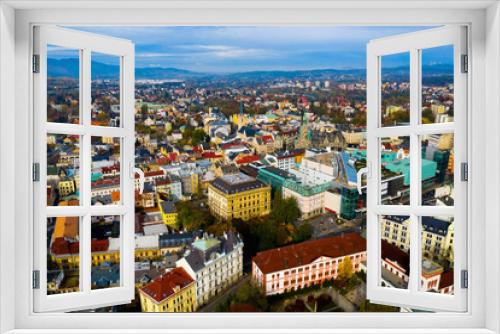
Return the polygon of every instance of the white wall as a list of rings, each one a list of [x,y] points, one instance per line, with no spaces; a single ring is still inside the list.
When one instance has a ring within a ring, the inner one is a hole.
[[[485,216],[485,221],[490,223],[486,235],[485,246],[488,253],[498,255],[491,257],[490,265],[486,266],[486,271],[485,275],[486,283],[485,285],[490,287],[485,296],[486,303],[485,310],[498,310],[500,307],[500,291],[498,282],[500,263],[498,241],[500,238],[500,231],[498,223],[500,219],[500,198],[498,190],[500,187],[500,179],[498,170],[500,163],[499,155],[500,139],[500,118],[499,114],[500,106],[500,65],[499,61],[500,53],[500,8],[498,4],[494,4],[488,9],[486,17],[486,56],[485,60],[486,74],[485,101],[487,105],[486,110],[495,111],[488,113],[485,132],[488,136],[485,145],[486,152],[489,152],[488,157],[488,161],[485,165],[484,175],[489,175],[486,183]],[[496,332],[500,332],[500,318],[490,312],[486,312],[486,327]]]
[[[15,59],[14,48],[14,25],[15,17],[14,10],[3,3],[0,3],[0,67],[2,71],[0,78],[0,179],[0,252],[4,261],[0,262],[0,271],[2,278],[0,282],[0,311],[0,333],[14,328],[14,316],[13,309],[15,280],[14,275],[14,256],[6,256],[2,254],[15,254],[14,239],[6,230],[7,224],[14,224],[14,202],[13,189],[15,189],[15,145],[13,145],[15,116],[15,108],[13,99],[5,97],[14,97],[14,84],[8,79],[14,75],[14,63]]]

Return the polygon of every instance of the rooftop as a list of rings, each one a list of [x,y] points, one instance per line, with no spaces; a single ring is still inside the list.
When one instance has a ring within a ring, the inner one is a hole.
[[[209,249],[219,245],[220,243],[220,241],[218,239],[214,238],[210,238],[206,239],[199,239],[192,243],[192,246],[202,251],[205,251]]]
[[[214,180],[211,185],[217,189],[227,194],[232,194],[256,189],[266,187],[264,183],[249,176],[240,172],[241,173],[224,175]]]
[[[179,267],[172,270],[153,280],[154,281],[141,289],[144,293],[151,297],[158,302],[162,301],[174,294],[175,294],[177,289],[182,289],[194,283],[193,279],[183,268]]]
[[[358,233],[348,233],[344,235],[321,239],[305,241],[301,243],[260,252],[255,256],[252,260],[259,268],[265,274],[306,265],[311,263],[318,258],[323,256],[333,258],[338,258],[366,251],[366,240]]]

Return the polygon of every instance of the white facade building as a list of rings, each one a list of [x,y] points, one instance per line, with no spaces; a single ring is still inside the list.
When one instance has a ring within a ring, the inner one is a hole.
[[[197,302],[199,306],[205,304],[212,298],[219,294],[225,289],[238,281],[243,276],[243,243],[235,233],[230,232],[219,238],[205,236],[192,243],[191,248],[184,257],[176,262],[176,266],[184,268],[196,281]]]

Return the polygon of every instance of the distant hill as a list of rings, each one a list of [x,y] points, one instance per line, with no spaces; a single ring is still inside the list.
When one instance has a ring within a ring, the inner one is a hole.
[[[256,71],[226,74],[212,74],[196,72],[177,68],[148,67],[146,68],[136,68],[136,79],[173,80],[195,80],[199,79],[206,80],[215,80],[266,81],[280,79],[286,79],[290,80],[295,79],[303,80],[310,79],[318,80],[327,79],[333,79],[339,81],[349,81],[364,80],[366,73],[366,69],[328,69],[306,70],[282,71]],[[77,78],[79,74],[79,68],[78,59],[74,58],[69,58],[65,59],[48,59],[48,72],[49,77],[62,77]],[[120,68],[116,65],[111,65],[93,61],[91,65],[92,67],[92,79],[114,79],[118,78]],[[453,66],[448,64],[437,64],[423,66],[423,71],[424,77],[431,77],[433,81],[439,77],[447,77],[447,81],[453,73]],[[403,67],[396,67],[384,69],[384,80],[400,80],[407,79],[407,68]]]
[[[199,73],[181,69],[173,68],[150,67],[146,68],[136,68],[136,79],[186,79],[204,76],[206,76],[206,74]],[[79,61],[75,58],[69,58],[65,59],[48,59],[48,77],[61,77],[78,78],[79,74]],[[119,66],[106,64],[100,62],[92,61],[91,65],[92,71],[92,79],[116,79],[119,75]]]

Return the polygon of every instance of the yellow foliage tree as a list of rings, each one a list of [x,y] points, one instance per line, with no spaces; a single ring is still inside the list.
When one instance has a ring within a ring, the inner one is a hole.
[[[353,276],[354,272],[353,266],[350,257],[346,256],[347,257],[344,257],[342,262],[338,264],[338,274],[337,279],[341,280],[342,281],[346,281],[350,279]]]

